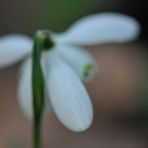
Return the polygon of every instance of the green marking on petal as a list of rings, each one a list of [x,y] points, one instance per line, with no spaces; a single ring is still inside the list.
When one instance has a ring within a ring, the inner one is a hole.
[[[83,75],[84,77],[88,77],[92,72],[94,68],[94,65],[90,64],[86,64],[88,65],[85,65]]]

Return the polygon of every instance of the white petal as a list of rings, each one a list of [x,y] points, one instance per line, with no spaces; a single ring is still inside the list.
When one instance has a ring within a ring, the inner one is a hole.
[[[133,40],[138,37],[140,30],[140,26],[138,22],[133,18],[122,14],[114,13],[99,13],[101,14],[96,14],[85,17],[81,19],[75,23],[64,33],[57,36],[57,39],[61,42],[72,44],[83,45],[87,45],[103,43],[110,42],[125,42]]]
[[[98,67],[93,58],[85,49],[77,47],[65,45],[57,45],[55,48],[55,49],[60,56],[70,65],[81,80],[85,82],[89,81],[96,74]]]
[[[19,83],[18,90],[18,100],[21,108],[23,112],[28,118],[32,119],[33,117],[33,106],[32,89],[32,62],[31,58],[28,58],[22,65],[21,70]],[[45,102],[45,115],[48,115],[51,110],[50,106],[49,99],[47,99],[47,94],[45,94],[46,99]]]
[[[0,68],[1,68],[14,64],[19,61],[32,51],[32,41],[29,37],[22,35],[6,35],[8,36],[1,37],[0,40]]]
[[[84,131],[85,130],[91,125],[93,117],[93,111],[91,102],[87,92],[79,79],[75,73],[71,70],[69,66],[66,65],[59,57],[51,55],[49,59],[50,59],[50,63],[49,76],[47,80],[47,85],[48,91],[53,109],[59,120],[69,129],[76,132]]]

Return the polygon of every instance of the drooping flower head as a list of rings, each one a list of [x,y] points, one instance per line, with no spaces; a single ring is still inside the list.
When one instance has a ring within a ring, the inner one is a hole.
[[[87,45],[91,45],[110,42],[124,42],[131,41],[137,38],[139,33],[140,29],[138,22],[134,19],[130,17],[121,14],[113,13],[104,13],[87,16],[83,18],[72,25],[68,30],[63,33],[59,34],[50,33],[50,38],[53,43],[53,45],[50,50],[45,51],[42,55],[41,62],[45,83],[45,96],[44,111],[46,115],[52,109],[55,114],[60,121],[68,128],[74,131],[78,132],[83,131],[88,128],[91,124],[93,120],[93,108],[90,99],[89,95],[84,87],[83,82],[89,81],[94,75],[97,71],[98,67],[91,55],[87,52],[80,46]],[[14,64],[23,59],[26,58],[22,65],[20,75],[18,90],[18,99],[21,107],[25,114],[31,118],[33,117],[32,92],[32,60],[31,56],[33,45],[33,40],[27,36],[21,35],[8,35],[0,38],[0,67],[5,67]]]

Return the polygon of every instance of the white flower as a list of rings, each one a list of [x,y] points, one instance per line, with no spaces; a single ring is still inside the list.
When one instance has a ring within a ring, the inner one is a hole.
[[[133,40],[137,38],[140,31],[140,28],[138,22],[132,18],[121,14],[111,13],[102,13],[88,16],[83,18],[72,25],[66,32],[59,34],[53,34],[53,40],[55,44],[52,50],[46,51],[42,56],[42,62],[41,62],[43,70],[45,83],[45,93],[46,97],[45,106],[45,113],[49,112],[50,108],[49,106],[51,103],[51,107],[59,120],[68,128],[72,130],[77,132],[82,131],[86,129],[91,125],[93,118],[93,113],[92,104],[90,100],[89,96],[82,83],[82,81],[85,82],[91,79],[96,72],[97,66],[92,57],[92,56],[79,46],[84,45],[91,45],[100,43],[115,42],[124,42]],[[28,56],[28,57],[22,65],[20,74],[20,78],[18,90],[18,94],[19,102],[23,111],[27,116],[32,117],[33,115],[31,73],[32,75],[32,60],[30,56],[29,56],[32,51],[33,43],[32,39],[26,36],[20,35],[9,35],[0,38],[0,67],[5,67],[14,64],[19,61]]]

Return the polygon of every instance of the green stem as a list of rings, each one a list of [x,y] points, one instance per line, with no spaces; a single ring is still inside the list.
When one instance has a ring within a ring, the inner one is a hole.
[[[33,64],[32,71],[32,84],[33,96],[33,100],[34,118],[34,122],[33,126],[34,126],[33,136],[34,148],[41,148],[41,123],[42,113],[44,105],[44,79],[41,64],[41,59],[42,53],[43,51],[48,49],[52,47],[53,46],[53,42],[49,39],[49,32],[45,31],[41,31],[43,32],[38,32],[35,36],[34,40],[34,44],[32,56],[32,66]]]
[[[41,131],[40,124],[41,126],[40,122],[34,122],[34,148],[40,148],[41,146]]]

